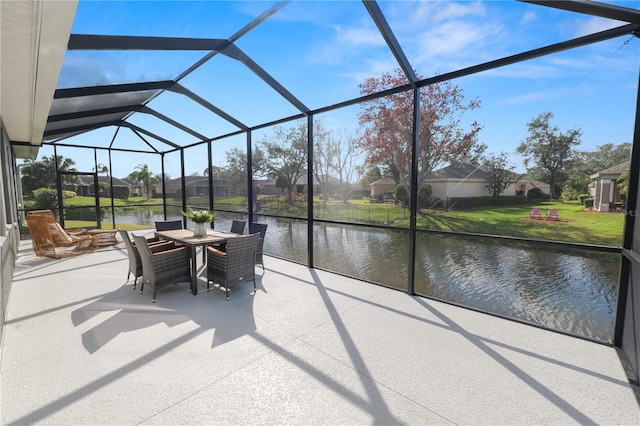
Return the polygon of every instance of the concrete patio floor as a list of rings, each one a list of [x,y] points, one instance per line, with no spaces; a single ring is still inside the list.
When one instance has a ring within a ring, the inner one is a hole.
[[[252,283],[235,286],[228,302],[219,288],[206,293],[204,278],[200,277],[200,294],[193,296],[185,283],[160,290],[154,305],[148,288],[142,295],[125,281],[128,262],[123,243],[93,253],[62,260],[35,258],[29,242],[21,243],[2,343],[1,378],[1,424],[117,425],[238,424],[338,425],[386,424],[640,424],[640,410],[615,349],[433,301],[269,257],[254,296]]]

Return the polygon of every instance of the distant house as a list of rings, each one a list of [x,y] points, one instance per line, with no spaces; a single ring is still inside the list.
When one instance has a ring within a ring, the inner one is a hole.
[[[286,194],[285,188],[280,188],[276,186],[276,180],[270,179],[261,183],[261,194],[268,195],[281,195]],[[307,187],[307,175],[305,174],[299,178],[294,186],[293,192],[297,192],[302,193],[306,192],[305,188]]]
[[[431,186],[432,190],[432,196],[441,199],[491,196],[487,187],[489,183],[489,174],[485,167],[472,164],[467,156],[462,161],[434,171],[427,176],[424,182]],[[513,174],[514,182],[505,189],[500,196],[526,195],[531,188],[538,188],[545,194],[549,194],[551,185],[537,181],[525,175],[520,176]]]
[[[386,193],[390,193],[395,194],[395,189],[397,185],[394,179],[387,177],[383,177],[375,181],[370,184],[370,196],[374,198],[378,196]]]
[[[485,167],[472,164],[468,157],[464,157],[461,162],[454,163],[446,167],[434,171],[427,175],[424,183],[430,185],[432,189],[432,196],[441,199],[491,196],[487,187],[489,183],[489,174]],[[514,182],[505,189],[500,196],[515,195],[527,195],[528,191],[534,188],[538,188],[545,194],[549,194],[551,185],[536,180],[526,175],[514,175]],[[372,197],[389,192],[395,193],[396,183],[392,178],[384,177],[370,184]]]
[[[83,175],[81,175],[77,183],[73,184],[73,190],[77,195],[82,196],[94,196],[93,183],[94,183],[92,177]],[[113,180],[113,186],[126,186],[130,187],[130,194],[134,196],[137,186],[130,183],[123,179],[107,176],[98,176],[97,178],[99,183],[105,183],[109,186]]]
[[[596,173],[590,176],[591,182],[589,186],[589,192],[594,198],[594,208],[600,211],[608,211],[610,204],[618,203],[624,201],[618,190],[616,181],[623,173],[629,170],[630,161],[627,161]]]
[[[194,197],[209,196],[209,176],[185,176],[185,189],[187,197]],[[213,196],[226,196],[237,195],[232,188],[228,179],[215,177],[213,179]],[[166,195],[170,197],[179,197],[182,190],[182,178],[177,178],[175,179],[170,179],[165,182]],[[158,185],[158,192],[162,192],[162,186]]]

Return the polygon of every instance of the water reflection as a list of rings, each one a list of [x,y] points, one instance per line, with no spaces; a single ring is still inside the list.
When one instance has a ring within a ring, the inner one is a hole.
[[[546,246],[513,243],[502,241],[418,233],[416,246],[415,290],[418,294],[533,323],[549,328],[572,333],[607,342],[612,341],[617,295],[617,281],[620,258],[618,254],[598,253],[582,250],[553,249]],[[313,228],[314,266],[406,291],[408,279],[409,233],[407,229],[380,229],[349,225],[315,224]],[[269,224],[265,240],[265,254],[307,264],[307,222],[300,220],[257,216],[254,220]],[[131,215],[118,215],[116,221],[153,226],[154,221],[163,219],[162,210],[140,209]],[[215,228],[230,229],[232,219],[246,219],[246,215],[216,212]],[[178,208],[169,219],[181,217]]]

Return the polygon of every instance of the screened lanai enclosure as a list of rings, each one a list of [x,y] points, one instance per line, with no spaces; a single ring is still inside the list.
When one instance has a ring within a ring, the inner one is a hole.
[[[44,207],[38,203],[49,194],[49,204],[65,227],[153,228],[156,220],[182,219],[185,227],[193,226],[180,212],[200,208],[215,212],[213,227],[228,228],[233,219],[269,223],[264,253],[380,285],[622,348],[632,369],[638,372],[638,287],[638,234],[636,230],[639,166],[638,91],[640,11],[637,2],[591,2],[572,0],[511,2],[192,2],[79,2],[39,153],[19,166],[23,178],[21,212]],[[41,188],[34,177],[35,164],[54,165],[57,180]],[[623,163],[623,172],[596,181],[595,175]],[[542,208],[543,219],[530,218],[532,208]],[[560,210],[558,221],[545,218],[552,209]],[[554,150],[547,158],[535,147]],[[601,204],[588,205],[597,192]]]

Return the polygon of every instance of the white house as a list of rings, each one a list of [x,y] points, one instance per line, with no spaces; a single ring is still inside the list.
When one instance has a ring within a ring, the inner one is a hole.
[[[432,196],[440,199],[490,196],[489,189],[487,188],[489,175],[487,169],[483,166],[473,165],[466,156],[462,161],[434,171],[427,176],[425,183],[428,183],[432,189]],[[500,196],[527,195],[528,191],[534,188],[538,188],[545,194],[549,194],[550,190],[550,185],[533,179],[525,175],[520,176],[514,175],[515,182],[508,186]]]
[[[592,180],[589,186],[589,194],[594,197],[594,208],[600,211],[608,211],[610,204],[620,203],[622,198],[618,190],[616,181],[621,175],[623,173],[629,170],[630,161],[627,161],[596,173],[590,176]]]

